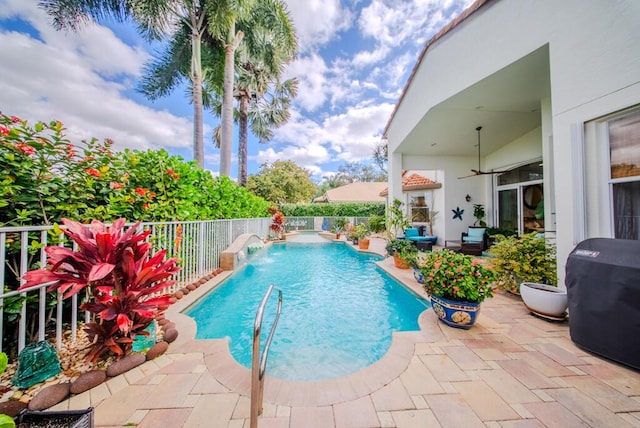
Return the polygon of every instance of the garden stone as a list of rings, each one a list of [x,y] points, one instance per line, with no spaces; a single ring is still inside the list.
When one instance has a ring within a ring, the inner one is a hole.
[[[4,402],[0,403],[0,414],[5,414],[9,416],[14,417],[22,410],[27,408],[27,404],[17,400],[11,400]]]
[[[184,296],[183,292],[179,290],[174,293],[174,297],[179,300],[180,299]]]
[[[186,286],[186,287],[188,290],[193,291],[197,289],[198,287],[194,284],[193,283]]]
[[[94,370],[81,374],[75,381],[71,383],[70,392],[74,394],[79,394],[88,390],[102,383],[106,380],[107,376],[105,370]]]
[[[12,380],[12,384],[21,389],[28,388],[49,378],[56,375],[61,372],[61,368],[57,353],[53,345],[46,341],[40,341],[28,345],[21,351],[18,357],[18,368]]]
[[[167,330],[175,328],[176,325],[175,322],[171,322],[166,323],[162,326],[162,330],[166,332]]]
[[[70,393],[70,383],[62,383],[56,384],[47,387],[38,392],[30,401],[28,407],[29,410],[45,410],[59,403],[68,397]]]
[[[168,343],[166,341],[162,341],[157,343],[150,348],[146,354],[146,360],[149,361],[154,359],[163,354],[167,351],[168,347]]]
[[[126,372],[142,364],[146,361],[146,356],[143,354],[133,354],[125,357],[120,360],[115,362],[108,367],[107,372],[107,376],[113,377]]]
[[[183,295],[188,295],[190,291],[188,288],[183,288],[179,291],[182,291]]]
[[[174,328],[170,328],[170,329],[165,330],[163,339],[167,342],[171,343],[177,339],[178,335],[178,331]]]
[[[158,323],[161,327],[165,325],[170,322],[172,321],[168,320],[170,319],[165,318],[161,319],[157,321]]]

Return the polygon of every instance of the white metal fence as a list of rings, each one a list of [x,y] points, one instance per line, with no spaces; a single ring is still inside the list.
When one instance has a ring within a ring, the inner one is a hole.
[[[47,283],[17,292],[17,287],[25,282],[21,279],[27,271],[45,266],[47,257],[44,248],[49,245],[72,245],[64,234],[50,226],[33,226],[29,227],[0,227],[0,284],[4,285],[0,293],[0,350],[14,356],[23,349],[27,343],[55,336],[56,347],[61,348],[64,327],[71,330],[71,341],[75,340],[80,316],[89,323],[89,312],[85,312],[83,318],[79,306],[84,295],[75,294],[69,301],[63,301],[60,294],[46,292]],[[151,230],[149,238],[154,250],[167,249],[167,257],[179,258],[181,268],[176,277],[176,285],[166,291],[171,292],[206,275],[219,267],[220,254],[241,234],[253,233],[264,239],[270,235],[271,218],[216,220],[207,221],[142,223],[141,228]],[[287,217],[285,226],[286,231],[331,229],[334,219],[330,217]],[[367,218],[350,218],[351,225],[366,222]]]
[[[62,341],[63,327],[68,324],[72,340],[76,338],[80,303],[78,293],[64,303],[59,293],[46,293],[46,284],[19,291],[15,289],[25,281],[21,279],[27,271],[45,266],[47,257],[44,248],[49,245],[72,245],[66,236],[50,226],[34,226],[30,227],[0,227],[0,284],[4,285],[0,293],[0,350],[13,355],[22,350],[28,342],[50,338],[55,334],[56,345],[60,348]],[[220,255],[241,233],[254,233],[261,237],[268,236],[271,219],[267,218],[245,219],[181,222],[142,223],[141,227],[151,231],[149,238],[154,250],[167,249],[167,257],[178,257],[181,269],[176,276],[176,285],[166,292],[170,292],[199,278],[218,268]],[[89,312],[84,312],[84,321],[89,322]]]

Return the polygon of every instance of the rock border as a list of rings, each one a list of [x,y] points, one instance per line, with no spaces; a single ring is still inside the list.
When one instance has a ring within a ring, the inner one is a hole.
[[[163,339],[157,342],[144,354],[130,354],[114,362],[105,369],[92,370],[81,374],[71,382],[64,382],[47,386],[39,391],[26,403],[20,400],[12,399],[0,403],[0,414],[6,414],[11,417],[16,417],[19,412],[25,408],[38,411],[45,410],[58,404],[74,395],[85,392],[97,386],[146,362],[154,359],[162,355],[168,350],[169,344],[176,340],[179,334],[175,327],[175,323],[166,318],[164,310],[156,315],[155,320],[160,327]],[[223,268],[219,268],[172,293],[172,303],[176,302],[208,281],[223,272]]]

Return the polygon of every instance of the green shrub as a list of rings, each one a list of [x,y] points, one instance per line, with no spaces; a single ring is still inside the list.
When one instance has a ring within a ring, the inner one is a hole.
[[[512,236],[506,237],[502,235],[497,236],[497,241],[489,250],[489,254],[493,257],[491,264],[497,276],[497,284],[499,288],[511,291],[517,291],[521,282],[530,282],[557,285],[557,267],[555,246],[535,232],[520,236]]]
[[[281,209],[284,214],[289,217],[369,217],[373,215],[384,215],[385,207],[385,203],[316,203],[312,204],[283,204]]]

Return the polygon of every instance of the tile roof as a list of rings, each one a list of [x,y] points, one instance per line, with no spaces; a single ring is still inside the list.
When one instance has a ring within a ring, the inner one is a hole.
[[[408,176],[403,176],[402,183],[402,190],[405,191],[432,189],[440,188],[442,183],[437,183],[430,179],[414,173]],[[388,188],[386,188],[379,194],[382,196],[388,196]]]
[[[386,182],[355,182],[329,190],[323,195],[314,199],[313,202],[384,202],[387,200],[379,193],[388,186]]]

